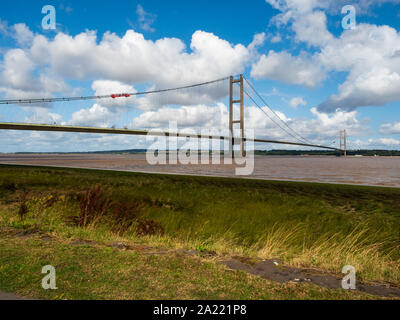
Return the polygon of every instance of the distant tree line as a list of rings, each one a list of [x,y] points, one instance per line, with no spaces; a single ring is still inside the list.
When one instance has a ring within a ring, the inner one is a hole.
[[[322,150],[267,150],[263,151],[258,149],[255,153],[257,155],[268,155],[272,156],[293,155],[291,156],[298,155],[298,156],[305,155],[314,155],[329,156],[327,155],[334,156],[340,156],[340,153],[336,151]],[[347,151],[347,155],[352,156],[358,155],[363,156],[400,156],[400,150],[381,150],[376,149],[372,150],[353,150]]]

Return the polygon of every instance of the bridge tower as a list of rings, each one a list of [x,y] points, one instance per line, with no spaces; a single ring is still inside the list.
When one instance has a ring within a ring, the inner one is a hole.
[[[347,155],[347,131],[345,130],[341,130],[340,133],[340,150],[343,150],[345,158]]]
[[[233,76],[230,77],[230,94],[229,117],[229,121],[230,141],[229,150],[232,155],[232,159],[234,156],[234,147],[239,140],[241,153],[243,157],[246,155],[245,147],[244,126],[244,85],[243,76],[242,74],[237,78],[235,80]],[[240,104],[240,120],[234,120],[234,104]],[[240,124],[240,138],[235,138],[233,134],[234,124]],[[235,83],[238,83],[240,87],[240,93],[239,97],[234,97],[234,92],[233,88]]]

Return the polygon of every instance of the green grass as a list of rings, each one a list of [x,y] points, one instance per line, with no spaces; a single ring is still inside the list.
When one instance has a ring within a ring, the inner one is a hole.
[[[17,228],[36,228],[65,239],[78,238],[105,242],[113,240],[139,242],[165,248],[184,248],[202,251],[214,251],[222,255],[239,255],[263,258],[282,258],[287,264],[326,269],[339,274],[344,265],[350,264],[356,268],[359,279],[378,280],[400,284],[400,189],[338,185],[198,177],[155,175],[89,170],[7,166],[0,166],[0,225]],[[68,222],[68,217],[79,213],[79,196],[97,184],[102,184],[107,198],[112,200],[114,206],[141,204],[139,218],[143,220],[153,220],[163,228],[164,233],[160,235],[138,236],[137,223],[133,223],[123,234],[116,234],[113,227],[112,214],[106,215],[97,222],[85,227],[72,226]],[[19,220],[18,213],[23,190],[28,191],[28,213],[24,221]],[[44,205],[50,196],[55,199],[51,206]]]
[[[137,252],[121,251],[103,247],[73,246],[60,242],[44,242],[37,238],[19,239],[3,236],[0,240],[0,288],[24,296],[46,299],[210,299],[357,299],[375,299],[370,295],[342,290],[330,290],[307,284],[278,284],[240,272],[229,271],[217,264],[175,255],[166,256],[146,255]],[[57,290],[42,290],[41,285],[41,268],[49,263],[56,268],[56,280]]]

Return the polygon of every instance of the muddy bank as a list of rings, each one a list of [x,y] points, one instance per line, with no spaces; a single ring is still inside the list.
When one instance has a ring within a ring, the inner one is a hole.
[[[342,289],[341,281],[343,277],[335,276],[331,274],[318,272],[314,270],[301,269],[282,265],[280,259],[265,260],[252,265],[240,261],[236,259],[231,260],[225,261],[222,263],[229,268],[235,270],[239,270],[273,281],[281,283],[295,282],[299,283],[301,282],[312,283],[316,285],[330,289]],[[374,295],[388,297],[400,297],[400,288],[395,287],[384,284],[375,284],[373,285],[356,282],[356,290]]]

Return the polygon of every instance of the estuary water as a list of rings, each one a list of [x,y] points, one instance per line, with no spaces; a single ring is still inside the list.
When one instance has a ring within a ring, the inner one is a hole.
[[[255,156],[254,173],[246,178],[253,178],[271,180],[282,180],[335,183],[383,186],[400,187],[400,157],[348,157],[308,156]],[[237,166],[224,164],[216,165],[151,165],[147,162],[145,154],[0,154],[0,163],[7,164],[38,165],[84,168],[118,170],[124,171],[162,173],[231,177],[235,177],[235,170]]]

